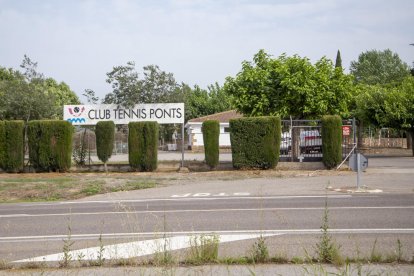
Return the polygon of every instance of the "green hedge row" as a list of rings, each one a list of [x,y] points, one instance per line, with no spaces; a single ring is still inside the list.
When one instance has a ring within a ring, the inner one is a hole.
[[[95,134],[96,138],[96,143],[97,155],[99,159],[100,160],[104,163],[107,164],[106,163],[111,156],[113,151],[114,142],[115,136],[115,125],[113,121],[101,121],[96,124]]]
[[[19,172],[23,171],[24,161],[24,121],[0,121],[0,168],[6,171],[11,172]]]
[[[130,122],[129,125],[128,148],[129,150],[129,163],[132,168],[141,171],[153,171],[157,169],[158,140],[159,127],[157,122]]]
[[[247,118],[243,118],[230,120],[230,134],[232,153],[233,167],[238,168],[256,168],[265,169],[274,168],[277,164],[279,158],[281,135],[281,121],[279,117],[249,117]]]
[[[340,164],[342,160],[342,121],[340,117],[335,115],[328,115],[322,117],[322,128],[321,132],[322,138],[322,144],[323,162],[325,166],[329,169],[333,168]]]
[[[71,166],[72,144],[73,127],[68,121],[55,120],[29,121],[27,130],[29,149],[29,156],[30,162],[36,171],[67,171]]]
[[[220,128],[219,121],[215,120],[211,120],[203,122],[202,127],[203,139],[204,143],[205,159],[207,165],[211,168],[216,168],[219,163],[219,142]]]
[[[0,121],[0,167],[1,169],[5,169],[5,163],[7,159],[6,152],[7,148],[6,147],[6,138],[5,123],[4,121]]]

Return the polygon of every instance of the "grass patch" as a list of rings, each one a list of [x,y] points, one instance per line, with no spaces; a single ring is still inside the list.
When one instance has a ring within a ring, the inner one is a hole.
[[[218,259],[219,237],[220,236],[212,234],[214,235],[205,235],[195,236],[190,239],[190,249],[188,259],[188,263],[191,264],[217,263]]]
[[[12,268],[12,266],[8,261],[0,259],[0,270],[7,270]]]
[[[142,189],[155,188],[156,186],[156,182],[152,181],[127,181],[126,183],[122,185],[117,187],[113,187],[111,190],[111,192],[127,191],[132,190],[138,190]]]
[[[53,201],[64,200],[71,200],[104,193],[135,190],[152,188],[157,187],[158,183],[155,179],[143,178],[139,179],[135,176],[131,176],[119,177],[119,175],[108,176],[100,174],[75,174],[39,173],[40,174],[18,175],[19,176],[6,174],[0,176],[0,203],[23,202]]]

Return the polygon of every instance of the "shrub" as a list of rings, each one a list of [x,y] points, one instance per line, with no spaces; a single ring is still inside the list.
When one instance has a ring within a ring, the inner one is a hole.
[[[157,122],[129,122],[129,135],[128,139],[129,159],[129,163],[131,167],[140,171],[151,171],[156,170],[157,166],[158,142],[158,136],[159,130]]]
[[[214,120],[211,120],[203,122],[202,127],[203,138],[204,142],[205,158],[207,164],[210,168],[214,168],[218,166],[219,160],[219,140],[220,130],[219,121]]]
[[[72,139],[73,128],[70,122],[58,120],[51,120],[49,121],[32,121],[28,123],[29,160],[32,165],[37,171],[65,171],[69,169],[71,165]]]
[[[9,172],[19,172],[23,170],[24,162],[24,121],[5,121],[0,123],[0,167]]]
[[[95,134],[96,138],[96,143],[97,155],[99,159],[100,160],[104,163],[105,167],[105,171],[107,171],[106,167],[106,163],[111,156],[113,151],[114,140],[115,130],[115,125],[113,121],[101,121],[96,124]]]
[[[243,118],[230,120],[230,134],[232,153],[233,166],[236,168],[258,168],[265,169],[274,168],[277,164],[279,158],[281,134],[281,122],[279,117],[252,117],[250,118]]]
[[[322,121],[322,144],[323,162],[325,166],[329,169],[336,167],[342,160],[342,121],[340,117],[335,115],[336,116],[326,115],[328,116],[323,116]]]

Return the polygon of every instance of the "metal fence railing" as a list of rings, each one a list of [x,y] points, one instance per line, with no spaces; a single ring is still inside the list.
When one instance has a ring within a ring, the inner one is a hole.
[[[280,161],[285,162],[301,162],[322,161],[322,149],[321,124],[321,120],[282,120],[282,134],[280,148]],[[78,128],[73,137],[73,148],[76,149],[82,142],[86,148],[88,156],[96,156],[96,151],[95,134],[93,129],[85,128]],[[352,125],[352,121],[344,120],[342,128],[343,139],[342,144],[342,154],[344,159],[352,149],[356,140],[355,136],[355,126]],[[122,128],[116,130],[113,155],[122,154],[128,154],[128,128]],[[160,140],[160,149],[168,150],[167,145],[172,142]],[[175,143],[178,144],[176,139]]]

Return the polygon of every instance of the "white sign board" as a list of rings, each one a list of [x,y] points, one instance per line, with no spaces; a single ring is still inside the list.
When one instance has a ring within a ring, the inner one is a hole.
[[[155,121],[161,124],[183,124],[185,115],[184,110],[184,103],[158,103],[156,104],[140,104],[130,108],[126,108],[116,105],[64,105],[64,119],[70,122],[74,125],[96,125],[97,122],[102,121],[114,121],[115,124],[128,124],[129,122],[150,121]]]

